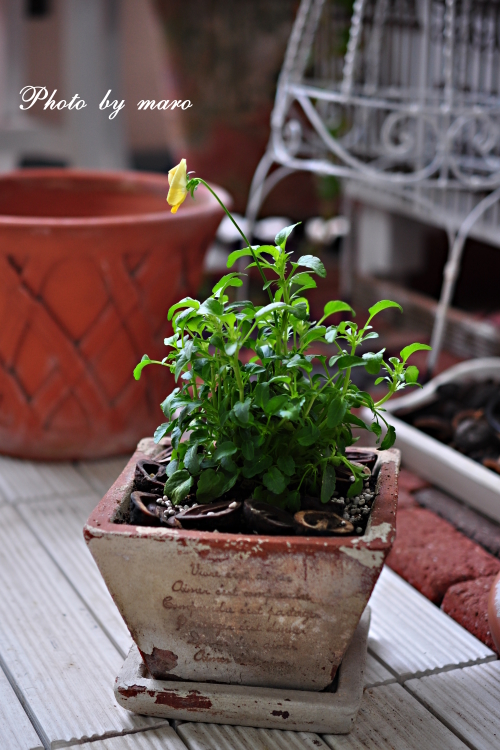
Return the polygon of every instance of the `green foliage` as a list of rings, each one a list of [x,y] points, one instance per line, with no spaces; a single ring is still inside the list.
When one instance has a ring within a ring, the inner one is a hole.
[[[276,246],[248,246],[229,255],[228,268],[240,258],[249,257],[249,267],[258,266],[270,303],[259,308],[250,301],[230,302],[226,289],[241,285],[240,273],[230,272],[214,286],[212,295],[201,303],[188,297],[172,306],[168,314],[174,333],[164,341],[170,352],[159,364],[169,368],[178,384],[161,405],[166,420],[154,433],[157,443],[164,435],[171,435],[173,450],[165,491],[176,505],[195,492],[197,501],[205,504],[225,494],[238,483],[240,493],[295,511],[300,508],[300,497],[309,493],[328,503],[336,487],[336,467],[347,467],[354,477],[348,496],[359,494],[363,485],[363,468],[349,462],[344,452],[354,441],[352,426],[371,430],[380,441],[382,431],[380,422],[385,422],[381,406],[394,392],[417,382],[418,369],[405,364],[412,352],[429,347],[417,343],[402,350],[401,357],[384,360],[384,351],[355,353],[364,342],[377,337],[368,323],[381,311],[399,305],[386,299],[371,307],[366,325],[359,327],[350,320],[331,325],[322,324],[330,315],[341,313],[355,315],[348,304],[335,300],[326,303],[321,321],[310,321],[308,301],[302,293],[316,285],[313,275],[325,277],[325,268],[319,259],[309,254],[293,261],[285,246],[293,227],[286,227],[276,236]],[[384,371],[378,382],[387,381],[387,395],[377,403],[351,382],[351,368],[362,367],[372,376]],[[332,345],[336,351],[327,364],[326,356],[308,353],[313,342]],[[351,410],[364,406],[371,410],[374,420],[368,426]],[[384,449],[394,443],[395,431],[390,425],[381,445]],[[136,380],[151,361],[146,354],[133,372]],[[189,183],[189,192],[194,191],[198,177]]]

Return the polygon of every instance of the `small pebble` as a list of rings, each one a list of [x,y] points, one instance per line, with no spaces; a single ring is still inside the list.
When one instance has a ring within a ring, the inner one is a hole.
[[[166,512],[168,515],[169,516],[175,515],[176,511],[173,509],[167,509]]]
[[[209,516],[213,516],[214,514],[214,512],[210,511],[209,513],[208,511],[206,515]]]
[[[169,500],[168,496],[164,495],[163,498],[164,501],[169,501]]]
[[[230,509],[236,508],[237,507],[237,503],[238,502],[234,501],[230,503],[228,507]]]
[[[349,513],[345,512],[343,515],[343,517],[345,520],[349,520]]]
[[[356,529],[356,533],[358,534],[362,534],[363,533],[363,529],[361,527],[357,527]]]
[[[350,482],[353,483],[355,482],[355,477],[353,476],[352,475],[349,479]]]

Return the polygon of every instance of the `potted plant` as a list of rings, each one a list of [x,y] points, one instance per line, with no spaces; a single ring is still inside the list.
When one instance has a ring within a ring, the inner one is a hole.
[[[169,309],[174,332],[164,342],[171,350],[159,364],[173,372],[178,385],[161,404],[167,420],[157,429],[154,440],[143,441],[123,473],[87,521],[84,537],[153,677],[322,691],[333,680],[394,539],[399,453],[391,448],[396,435],[390,425],[376,456],[368,457],[354,447],[353,427],[371,430],[378,439],[385,421],[382,406],[394,392],[417,382],[418,370],[406,364],[409,356],[425,345],[413,344],[385,363],[383,351],[358,353],[359,346],[377,337],[370,324],[379,312],[397,304],[385,299],[372,307],[364,326],[351,321],[329,322],[336,313],[354,313],[348,304],[340,301],[327,302],[321,320],[310,321],[305,291],[315,287],[314,275],[325,275],[321,261],[310,254],[293,260],[285,247],[293,226],[278,233],[275,244],[252,248],[244,236],[246,247],[229,255],[228,267],[244,256],[259,269],[270,300],[265,306],[230,301],[228,291],[241,283],[240,274],[231,271],[215,285],[212,295],[202,303],[188,296]],[[352,383],[352,368],[361,366],[388,381],[387,395],[377,403]],[[184,161],[172,172],[169,199],[174,211],[201,183],[210,189],[200,178],[189,179]],[[141,481],[160,484],[156,503],[141,502]],[[337,352],[330,358],[309,352],[313,342],[333,345]],[[374,420],[367,426],[353,411],[363,405],[370,409]],[[146,354],[135,370],[136,379],[152,361]],[[163,469],[151,459],[163,450]],[[370,477],[369,462],[377,457],[377,465]],[[167,439],[173,452],[164,453]]]

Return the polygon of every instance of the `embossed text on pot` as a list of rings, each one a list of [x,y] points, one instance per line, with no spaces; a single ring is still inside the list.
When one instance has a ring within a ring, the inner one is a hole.
[[[90,517],[84,529],[85,538],[108,587],[153,677],[320,691],[331,683],[394,541],[399,452],[393,449],[380,452],[377,495],[365,535],[357,537],[277,537],[200,532],[132,526],[113,522],[128,505],[136,461],[154,452],[152,441],[143,441],[124,471]]]

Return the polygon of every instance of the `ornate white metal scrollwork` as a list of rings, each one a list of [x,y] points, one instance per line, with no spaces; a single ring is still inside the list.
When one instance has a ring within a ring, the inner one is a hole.
[[[436,327],[434,363],[441,344],[444,320],[455,282],[464,241],[464,226],[468,231],[492,204],[488,194],[500,194],[500,127],[500,0],[481,2],[470,0],[354,0],[350,20],[335,0],[302,0],[279,80],[271,122],[272,132],[269,147],[254,177],[249,202],[249,216],[256,216],[264,196],[282,177],[294,170],[306,170],[375,184],[378,189],[397,192],[407,201],[426,206],[451,235],[460,228],[460,241],[452,242],[453,271],[445,277]],[[436,190],[464,196],[469,210],[451,217],[433,199]],[[343,59],[339,52],[346,29],[350,29]],[[280,165],[274,173],[268,174],[273,164]]]

